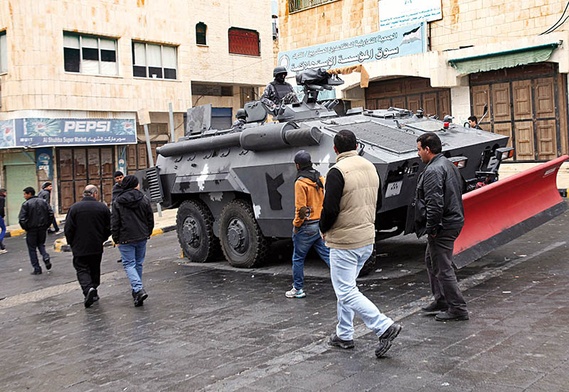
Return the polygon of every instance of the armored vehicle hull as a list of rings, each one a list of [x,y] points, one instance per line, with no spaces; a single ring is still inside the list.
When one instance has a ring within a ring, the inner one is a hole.
[[[416,153],[416,139],[422,132],[435,131],[441,137],[445,155],[465,163],[461,170],[466,185],[482,180],[476,172],[484,171],[488,165],[488,157],[495,157],[497,150],[507,146],[508,137],[451,125],[446,128],[443,121],[417,116],[405,110],[377,110],[362,112],[342,117],[328,116],[261,124],[233,132],[219,132],[214,135],[203,135],[161,147],[157,163],[163,190],[165,207],[178,207],[178,235],[185,254],[192,261],[203,262],[217,258],[220,243],[225,256],[232,265],[240,267],[251,267],[263,262],[270,239],[290,238],[294,211],[294,184],[296,173],[293,157],[302,148],[310,153],[315,167],[324,175],[335,162],[333,139],[336,133],[344,128],[355,132],[360,144],[360,153],[375,165],[381,180],[381,204],[378,208],[376,221],[378,240],[400,234],[404,231],[407,217],[407,207],[413,199],[417,176],[424,166]],[[317,104],[306,105],[309,111],[329,111]]]

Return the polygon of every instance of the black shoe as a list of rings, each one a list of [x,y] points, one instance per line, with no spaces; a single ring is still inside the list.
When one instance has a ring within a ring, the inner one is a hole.
[[[136,293],[135,292],[134,302],[134,306],[137,307],[143,306],[143,302],[147,299],[148,295],[143,288],[141,290]]]
[[[117,260],[117,263],[122,263],[122,259],[118,259],[120,260]]]
[[[97,290],[93,288],[89,288],[88,292],[85,297],[84,304],[85,308],[89,308],[95,301],[94,298],[99,296],[98,295]]]
[[[436,321],[462,321],[469,320],[469,314],[467,313],[459,314],[451,313],[448,311],[444,311],[446,312],[441,312],[436,315],[435,318]]]
[[[42,270],[40,268],[39,270],[35,270],[30,273],[32,275],[38,275],[42,274]]]
[[[375,351],[376,358],[379,358],[386,354],[389,349],[391,348],[392,342],[399,334],[403,327],[399,324],[393,323],[379,338],[379,344]]]
[[[45,259],[47,260],[44,260],[45,265],[47,270],[50,270],[52,267],[52,263],[51,265],[50,259]]]
[[[352,340],[344,340],[340,338],[335,333],[330,336],[328,343],[331,347],[332,346],[338,347],[344,349],[350,349],[354,348],[354,341]]]
[[[447,310],[448,308],[448,304],[444,303],[440,303],[435,301],[422,308],[422,311],[429,313],[438,312],[443,312]]]

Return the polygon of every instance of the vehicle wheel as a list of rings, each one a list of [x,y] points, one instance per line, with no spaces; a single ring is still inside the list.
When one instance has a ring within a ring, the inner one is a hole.
[[[213,226],[214,218],[207,206],[199,200],[187,200],[182,203],[178,209],[176,218],[178,240],[185,256],[191,261],[200,263],[205,262],[214,261],[219,254],[219,241],[213,232]]]
[[[251,206],[246,201],[240,200],[235,200],[230,203],[222,210],[220,218],[220,240],[222,249],[225,256],[230,265],[240,268],[250,268],[259,265],[264,259],[268,251],[268,242],[264,237],[255,219]]]
[[[358,277],[362,277],[367,275],[374,271],[376,266],[376,251],[375,244],[372,253],[368,259],[364,264],[364,265],[360,271]]]

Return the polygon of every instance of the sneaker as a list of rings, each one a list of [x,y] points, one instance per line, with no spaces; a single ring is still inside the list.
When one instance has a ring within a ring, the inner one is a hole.
[[[50,270],[52,267],[52,263],[51,265],[50,259],[45,259],[47,260],[44,260],[45,265],[47,270]]]
[[[333,333],[330,337],[328,341],[328,345],[338,347],[344,349],[350,349],[354,348],[354,341],[352,340],[344,340],[340,338],[335,334],[337,333]]]
[[[297,290],[297,289],[293,287],[290,291],[285,292],[285,296],[288,298],[302,298],[306,297],[306,293],[301,289]]]
[[[402,329],[401,325],[394,323],[379,337],[379,344],[375,351],[376,358],[379,358],[386,354],[389,349],[391,348],[392,342],[398,335]]]
[[[145,291],[146,290],[142,289],[136,293],[135,294],[134,302],[134,306],[137,307],[143,306],[143,302],[147,299],[148,295]]]
[[[93,288],[90,288],[88,291],[87,295],[85,297],[84,304],[85,308],[89,308],[95,301],[94,298],[98,296],[97,290]]]
[[[0,254],[4,254],[9,252],[5,249],[0,249]]]
[[[434,301],[428,305],[422,308],[422,311],[429,313],[445,311],[448,309],[448,304],[445,303],[447,302],[441,303]]]
[[[30,273],[32,275],[38,275],[42,274],[42,270],[40,268],[39,270],[35,270]]]

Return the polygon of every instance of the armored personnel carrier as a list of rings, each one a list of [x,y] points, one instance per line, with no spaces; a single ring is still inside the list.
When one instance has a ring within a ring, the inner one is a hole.
[[[195,263],[219,260],[222,252],[226,260],[234,267],[251,267],[260,265],[266,257],[272,240],[291,237],[294,209],[294,184],[296,173],[293,157],[301,149],[310,152],[315,168],[325,175],[334,162],[333,137],[342,129],[352,130],[359,140],[359,153],[374,164],[381,180],[381,202],[378,206],[376,224],[377,240],[399,235],[405,231],[408,207],[413,200],[418,175],[424,166],[417,155],[416,140],[421,133],[432,131],[439,135],[443,143],[443,153],[460,168],[466,192],[495,181],[501,160],[511,155],[511,148],[507,147],[508,137],[465,127],[404,109],[392,108],[381,110],[352,109],[340,117],[334,110],[335,101],[318,102],[318,92],[343,82],[336,76],[320,72],[297,75],[297,84],[304,87],[303,100],[271,108],[274,122],[265,122],[268,110],[260,101],[246,104],[247,122],[225,130],[207,130],[159,147],[154,177],[161,188],[162,207],[177,207],[177,234],[184,255]]]

